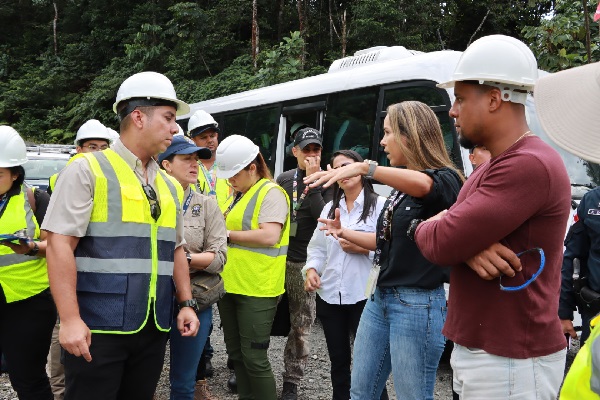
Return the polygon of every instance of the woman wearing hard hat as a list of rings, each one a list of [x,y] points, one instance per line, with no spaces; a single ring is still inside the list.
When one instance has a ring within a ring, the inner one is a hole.
[[[233,360],[239,397],[272,400],[277,398],[275,380],[267,355],[271,328],[276,310],[278,296],[284,292],[285,263],[289,236],[289,200],[284,190],[272,181],[271,174],[257,146],[247,137],[232,135],[223,140],[218,147],[216,155],[217,177],[227,179],[235,191],[234,199],[225,212],[228,242],[228,259],[222,274],[227,292],[218,304],[228,356]]]
[[[23,140],[13,128],[6,126],[0,126],[0,245],[0,347],[8,365],[10,381],[20,399],[54,399],[45,368],[53,327],[56,320],[56,309],[49,288],[45,255],[46,248],[45,233],[39,229],[49,202],[49,195],[42,191],[29,188],[24,184],[25,172],[22,165],[27,162],[26,146]]]

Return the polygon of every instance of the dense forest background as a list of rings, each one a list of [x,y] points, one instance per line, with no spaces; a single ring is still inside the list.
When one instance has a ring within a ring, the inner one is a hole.
[[[598,1],[475,0],[451,0],[440,2],[425,0],[210,0],[192,2],[165,0],[0,0],[0,124],[10,124],[28,139],[38,142],[69,142],[82,123],[93,117],[114,128],[118,125],[111,107],[119,85],[129,75],[146,69],[165,73],[174,83],[179,97],[190,103],[325,72],[333,60],[372,46],[402,45],[409,49],[432,51],[447,49],[464,50],[470,42],[482,36],[498,33],[514,36],[528,43],[537,56],[542,69],[556,71],[600,59],[598,25],[591,20]],[[586,32],[590,32],[590,40],[586,42]]]

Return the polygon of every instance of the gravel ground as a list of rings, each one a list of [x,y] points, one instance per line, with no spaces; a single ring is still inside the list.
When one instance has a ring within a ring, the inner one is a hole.
[[[310,338],[311,348],[311,355],[305,373],[305,377],[300,387],[298,399],[303,400],[324,400],[331,399],[331,385],[329,375],[330,365],[322,329],[317,319]],[[226,356],[223,338],[220,330],[215,328],[220,325],[218,311],[215,306],[215,314],[214,319],[215,327],[211,339],[215,352],[212,362],[215,372],[214,376],[209,379],[209,384],[214,397],[221,400],[236,400],[237,396],[231,393],[227,388],[226,383],[229,377],[229,371],[226,366]],[[434,400],[452,400],[451,384],[452,375],[449,363],[442,361],[438,370]],[[276,377],[278,392],[281,392],[283,363],[282,356],[286,338],[278,337],[272,337],[269,357]],[[168,367],[168,352],[162,374],[155,396],[156,400],[169,400]],[[16,400],[17,396],[12,389],[7,375],[0,375],[0,400]],[[567,356],[567,368],[571,364],[579,346],[578,341],[573,341],[573,345]],[[396,400],[391,377],[388,383],[388,391],[391,399]]]

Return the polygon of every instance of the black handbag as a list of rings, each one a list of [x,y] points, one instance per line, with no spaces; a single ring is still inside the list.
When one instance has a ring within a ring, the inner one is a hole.
[[[585,311],[593,315],[600,313],[600,294],[587,286],[583,286],[580,291],[577,295],[578,299],[577,303],[580,308],[580,312]]]

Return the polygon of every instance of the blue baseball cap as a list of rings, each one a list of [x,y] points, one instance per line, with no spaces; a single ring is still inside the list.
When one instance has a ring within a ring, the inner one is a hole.
[[[174,154],[179,154],[184,155],[188,154],[197,153],[200,159],[210,159],[212,156],[212,152],[209,148],[199,147],[195,146],[190,140],[181,135],[175,135],[172,140],[171,144],[163,153],[159,154],[158,161],[159,165],[164,160]]]

